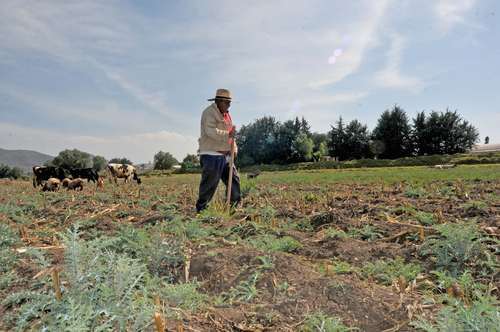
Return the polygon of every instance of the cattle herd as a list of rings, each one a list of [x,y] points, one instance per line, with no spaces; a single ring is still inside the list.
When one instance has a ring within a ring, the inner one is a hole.
[[[33,166],[33,187],[41,186],[43,191],[58,191],[62,186],[68,190],[83,190],[84,180],[91,181],[97,184],[97,187],[103,188],[103,177],[99,175],[97,171],[91,168],[77,168],[67,169],[62,167],[50,166]],[[138,175],[135,167],[133,165],[109,163],[106,168],[110,182],[114,181],[117,185],[117,178],[123,178],[125,183],[134,180],[139,184],[141,184],[141,180]]]

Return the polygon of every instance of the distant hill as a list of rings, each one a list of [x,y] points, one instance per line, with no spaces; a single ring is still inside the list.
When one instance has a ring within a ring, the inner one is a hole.
[[[31,172],[32,166],[37,165],[41,165],[46,162],[54,158],[54,157],[49,155],[29,150],[9,150],[0,148],[0,164],[5,164],[11,167],[18,167],[22,169],[26,172]]]

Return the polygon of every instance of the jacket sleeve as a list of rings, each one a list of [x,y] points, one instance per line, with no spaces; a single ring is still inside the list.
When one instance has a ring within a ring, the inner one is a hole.
[[[218,129],[216,126],[217,124],[217,120],[212,116],[208,113],[204,113],[202,116],[202,125],[206,134],[211,138],[216,140],[227,141],[229,138],[229,131],[225,130]]]

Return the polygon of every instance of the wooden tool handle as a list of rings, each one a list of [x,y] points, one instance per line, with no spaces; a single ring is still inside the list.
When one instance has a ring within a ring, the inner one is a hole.
[[[227,198],[226,203],[228,211],[230,209],[230,205],[231,195],[232,186],[233,168],[234,164],[235,146],[235,142],[234,137],[231,142],[230,162],[229,167],[229,173],[227,187]]]

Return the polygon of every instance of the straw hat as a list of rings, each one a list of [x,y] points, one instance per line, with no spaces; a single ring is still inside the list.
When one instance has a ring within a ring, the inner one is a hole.
[[[207,100],[209,101],[213,101],[217,99],[231,101],[231,93],[229,90],[225,89],[217,89],[215,98],[209,99]]]

